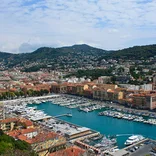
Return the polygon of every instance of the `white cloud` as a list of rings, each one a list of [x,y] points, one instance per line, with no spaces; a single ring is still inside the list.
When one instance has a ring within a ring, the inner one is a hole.
[[[115,49],[122,48],[134,45],[136,40],[140,40],[139,44],[145,44],[145,39],[148,38],[151,42],[149,43],[155,43],[156,39],[156,33],[155,29],[156,23],[155,17],[156,11],[156,0],[84,0],[37,0],[1,0],[0,11],[0,20],[4,22],[0,23],[1,30],[0,31],[0,51],[20,52],[24,52],[34,50],[40,46],[59,46],[70,45],[78,43],[84,43],[99,47],[105,49]]]

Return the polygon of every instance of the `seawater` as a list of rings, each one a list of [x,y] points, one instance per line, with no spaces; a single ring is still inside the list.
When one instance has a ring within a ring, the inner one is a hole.
[[[87,127],[97,131],[107,136],[117,135],[117,144],[119,148],[120,148],[124,147],[124,143],[129,136],[133,134],[140,134],[144,136],[149,138],[156,139],[156,126],[147,124],[130,121],[125,120],[121,119],[117,119],[110,117],[102,116],[98,116],[98,114],[99,110],[94,110],[96,111],[86,113],[81,111],[78,111],[78,109],[71,109],[64,107],[56,105],[50,102],[44,102],[46,103],[36,104],[38,105],[33,104],[29,105],[27,105],[31,107],[35,106],[38,108],[36,109],[42,110],[47,114],[53,116],[69,113],[72,113],[72,117],[63,116],[58,118],[78,125]]]

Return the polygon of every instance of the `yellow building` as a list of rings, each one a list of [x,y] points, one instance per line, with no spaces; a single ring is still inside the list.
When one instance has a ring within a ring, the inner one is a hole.
[[[0,123],[0,129],[1,129],[6,132],[7,131],[11,131],[16,128],[14,127],[17,126],[17,122],[18,122],[17,118],[9,118],[7,119],[1,120]]]
[[[11,131],[15,129],[28,128],[33,128],[33,123],[29,120],[22,118],[8,118],[6,119],[0,120],[0,130],[1,128],[4,132],[9,131]]]
[[[36,135],[36,129],[34,129],[35,135],[31,134],[34,132],[32,131],[30,131],[30,133],[26,135],[26,133],[21,130],[20,134],[18,130],[17,135],[16,135],[12,132],[11,131],[10,136],[12,136],[16,138],[24,141],[30,144],[32,148],[39,156],[43,156],[47,155],[52,152],[54,152],[61,149],[64,149],[66,145],[66,139],[63,137],[58,135],[57,133],[53,132],[38,132]],[[28,130],[27,128],[26,131]]]

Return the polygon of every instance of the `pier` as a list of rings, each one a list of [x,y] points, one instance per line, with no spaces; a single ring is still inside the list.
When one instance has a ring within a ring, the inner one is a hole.
[[[55,116],[53,117],[58,118],[63,116],[72,117],[72,114],[70,113],[66,113],[68,114],[63,114]]]

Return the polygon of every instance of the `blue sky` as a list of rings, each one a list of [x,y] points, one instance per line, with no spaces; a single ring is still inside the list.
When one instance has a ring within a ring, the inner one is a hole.
[[[86,44],[107,50],[112,49],[120,49],[136,45],[156,44],[156,0],[1,0],[0,9],[0,51],[17,53],[26,52],[30,52],[42,46],[58,47],[65,46],[69,46],[75,44]]]

